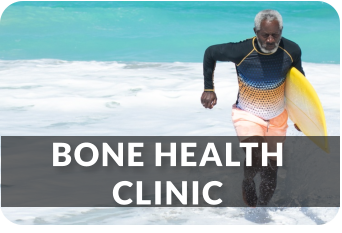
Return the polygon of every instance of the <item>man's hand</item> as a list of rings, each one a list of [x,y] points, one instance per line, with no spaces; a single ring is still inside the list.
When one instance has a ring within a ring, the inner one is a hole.
[[[201,97],[201,102],[203,106],[203,107],[211,109],[215,106],[217,102],[217,98],[215,92],[211,91],[204,91]]]
[[[299,131],[302,132],[299,127],[295,124],[294,123],[294,127]]]

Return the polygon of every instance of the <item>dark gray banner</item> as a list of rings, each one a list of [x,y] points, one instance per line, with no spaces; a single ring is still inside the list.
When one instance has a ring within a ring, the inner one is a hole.
[[[328,137],[330,153],[323,151],[307,137],[288,137],[273,153],[278,152],[277,162],[282,162],[281,166],[260,153],[269,153],[270,145],[263,148],[261,144],[256,144],[257,148],[251,149],[251,166],[246,166],[244,146],[247,153],[251,144],[242,146],[236,137],[34,137],[1,137],[1,207],[83,207],[140,206],[163,207],[167,206],[210,207],[220,206],[233,207],[259,206],[286,207],[340,207],[340,137]],[[282,141],[275,138],[268,138],[267,141]],[[263,158],[266,165],[262,166]]]

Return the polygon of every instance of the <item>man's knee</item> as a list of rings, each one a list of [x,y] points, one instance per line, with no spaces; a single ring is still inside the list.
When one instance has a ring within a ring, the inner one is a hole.
[[[242,142],[248,142],[252,143],[252,142],[260,144],[258,143],[262,143],[265,142],[265,138],[262,136],[252,136],[250,137],[249,137],[243,140]]]
[[[248,138],[242,141],[242,142],[247,143],[257,143],[258,145],[258,147],[256,147],[252,148],[252,166],[255,167],[259,167],[261,166],[262,148],[262,143],[266,141],[265,140],[264,137],[260,136],[252,136]],[[246,148],[243,148],[243,149],[246,154]]]
[[[265,140],[264,137],[260,136],[252,136],[240,142],[247,143],[258,143],[258,147],[252,149],[252,153],[260,152],[259,154],[261,153],[262,149],[262,143],[266,141]],[[245,152],[246,154],[246,148],[243,148],[243,149]]]

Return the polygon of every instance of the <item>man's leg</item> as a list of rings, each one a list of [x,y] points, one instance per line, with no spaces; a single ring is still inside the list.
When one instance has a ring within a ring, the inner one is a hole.
[[[277,184],[277,173],[278,169],[277,164],[277,158],[278,157],[274,156],[268,158],[268,166],[266,167],[262,167],[260,171],[261,181],[261,183],[259,187],[259,192],[258,205],[261,206],[265,206],[268,204],[272,197],[275,191]],[[264,138],[267,142],[268,144],[268,152],[277,152],[277,143],[283,143],[285,140],[286,136],[269,136]]]
[[[257,173],[258,172],[258,168],[254,167],[248,167],[246,166],[246,162],[245,160],[244,167],[244,178],[242,184],[242,193],[245,204],[251,207],[256,207],[258,199],[257,196],[255,184],[253,179]]]
[[[259,196],[258,205],[263,206],[267,205],[271,199],[275,191],[277,184],[277,173],[278,169],[277,164],[277,157],[269,157],[269,162],[267,167],[262,167],[260,174],[261,178],[260,191]],[[265,139],[268,144],[268,152],[277,152],[277,143],[284,143],[286,136],[286,132],[288,127],[287,122],[288,118],[288,114],[285,109],[280,115],[274,118],[269,121],[269,127],[265,134],[266,135]]]
[[[277,171],[276,162],[272,169],[269,167],[262,167],[261,163],[262,153],[262,143],[267,142],[270,138],[278,140],[278,137],[272,137],[275,136],[283,136],[283,138],[279,137],[282,143],[285,139],[288,115],[285,109],[282,114],[277,117],[272,119],[268,122],[264,121],[264,120],[240,109],[233,105],[232,112],[232,119],[237,135],[241,142],[245,142],[258,143],[258,148],[253,148],[252,153],[252,166],[246,166],[246,160],[244,164],[244,178],[242,186],[243,199],[246,205],[253,207],[258,204],[258,200],[254,180],[255,176],[259,171],[262,179],[260,187],[259,204],[266,204],[269,202],[273,195],[276,187],[277,177]],[[269,148],[271,145],[269,152],[273,152],[273,147],[277,144],[269,143]],[[251,136],[249,135],[259,135],[257,136]],[[271,137],[265,137],[263,136],[273,136]]]
[[[253,148],[252,151],[252,166],[246,166],[246,160],[245,158],[244,165],[244,178],[242,184],[242,189],[243,199],[246,205],[250,206],[251,207],[256,207],[258,201],[254,180],[254,178],[261,168],[261,143],[264,142],[264,138],[260,136],[254,136],[246,139],[241,142],[243,142],[258,143],[258,148]],[[246,153],[245,147],[244,149],[245,153]]]
[[[260,173],[261,178],[261,182],[259,188],[259,194],[258,205],[261,206],[265,206],[268,204],[272,197],[275,191],[277,184],[277,171],[278,169],[276,160],[269,159],[269,162],[267,167],[262,167]]]

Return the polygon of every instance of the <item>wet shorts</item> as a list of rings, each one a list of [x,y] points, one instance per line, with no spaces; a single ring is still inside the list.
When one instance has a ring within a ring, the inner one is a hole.
[[[288,114],[286,109],[278,116],[267,121],[264,120],[252,114],[238,108],[234,103],[232,110],[232,120],[238,137],[239,137],[240,142],[252,136],[283,136],[279,137],[277,141],[285,141],[286,132],[288,127],[287,122],[288,118]]]

